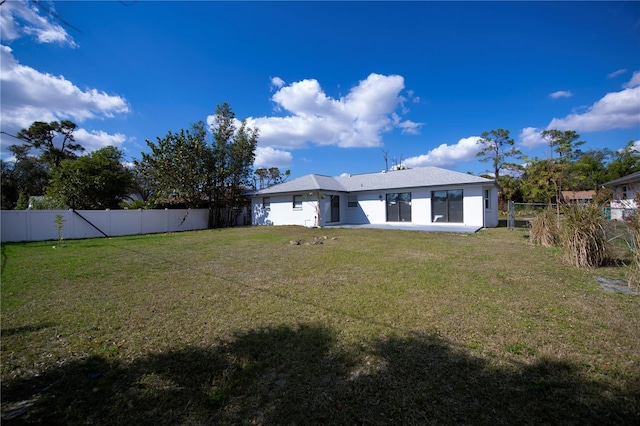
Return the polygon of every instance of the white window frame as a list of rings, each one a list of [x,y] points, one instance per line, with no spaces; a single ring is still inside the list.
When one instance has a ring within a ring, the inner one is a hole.
[[[262,206],[264,210],[270,210],[270,197],[263,197],[262,202]]]
[[[348,195],[347,207],[350,208],[357,208],[358,206],[358,200],[357,195]]]

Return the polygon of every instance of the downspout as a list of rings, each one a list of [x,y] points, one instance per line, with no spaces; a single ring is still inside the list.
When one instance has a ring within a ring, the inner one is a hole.
[[[485,198],[485,187],[481,185],[481,201],[482,221],[482,227],[485,228],[486,226],[486,217]]]
[[[482,198],[482,208],[483,216],[482,214],[483,220],[483,228],[486,228],[486,218],[487,210],[485,206],[484,194],[485,190],[483,186],[482,188],[482,194],[481,192]],[[491,195],[491,194],[492,193],[488,194]]]

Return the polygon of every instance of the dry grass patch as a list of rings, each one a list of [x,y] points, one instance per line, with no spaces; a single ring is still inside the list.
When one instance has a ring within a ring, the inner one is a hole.
[[[543,210],[533,217],[530,223],[531,230],[530,234],[530,238],[533,243],[539,244],[545,247],[551,247],[558,244],[560,237],[560,230],[558,226],[558,216],[556,211],[550,207]]]

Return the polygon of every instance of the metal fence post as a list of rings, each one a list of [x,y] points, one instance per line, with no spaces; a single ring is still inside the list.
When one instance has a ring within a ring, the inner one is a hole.
[[[508,216],[507,225],[508,229],[515,229],[515,205],[514,201],[509,200],[511,201],[508,201]]]

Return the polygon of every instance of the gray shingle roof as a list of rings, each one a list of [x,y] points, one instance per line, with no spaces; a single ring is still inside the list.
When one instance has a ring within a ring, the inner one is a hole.
[[[313,191],[321,190],[326,191],[351,192],[389,189],[469,184],[494,184],[493,180],[476,176],[435,167],[426,167],[403,170],[334,177],[314,174],[308,175],[280,184],[254,192],[253,195],[261,195]]]
[[[640,171],[639,171],[609,182],[603,184],[603,186],[607,187],[620,185],[622,184],[640,181]]]

